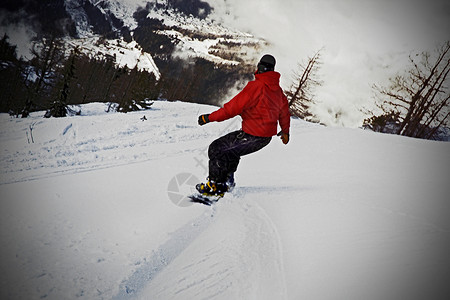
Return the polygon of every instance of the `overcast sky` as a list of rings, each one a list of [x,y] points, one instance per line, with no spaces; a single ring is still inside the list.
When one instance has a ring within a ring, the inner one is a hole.
[[[269,50],[278,60],[277,70],[282,73],[282,84],[285,89],[291,81],[292,71],[298,62],[305,62],[307,58],[322,48],[323,62],[320,78],[325,84],[316,91],[317,99],[320,103],[317,112],[326,123],[353,126],[360,125],[362,116],[359,112],[360,108],[373,102],[373,95],[371,86],[375,83],[385,83],[389,77],[408,66],[408,55],[414,52],[432,51],[439,45],[450,39],[450,1],[433,0],[429,1],[402,0],[220,0],[207,0],[215,9],[213,17],[223,21],[227,25],[249,32],[270,42],[272,46]],[[340,110],[345,114],[339,122],[335,123],[332,116]]]

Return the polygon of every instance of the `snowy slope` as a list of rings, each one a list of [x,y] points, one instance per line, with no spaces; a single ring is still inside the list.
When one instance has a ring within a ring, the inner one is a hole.
[[[238,187],[213,207],[187,204],[183,197],[193,188],[184,182],[206,177],[206,150],[209,143],[221,134],[239,128],[239,119],[199,127],[196,123],[196,115],[213,111],[214,107],[183,103],[155,102],[151,110],[125,114],[105,113],[104,104],[91,104],[82,107],[82,116],[54,119],[42,119],[43,112],[26,119],[14,119],[4,114],[0,115],[0,167],[1,299],[10,299],[334,299],[448,299],[450,268],[449,250],[450,240],[448,215],[450,204],[447,198],[450,144],[419,140],[352,129],[327,128],[297,120],[292,121],[291,142],[285,147],[277,138],[265,149],[242,159],[236,178]]]
[[[82,53],[90,57],[94,57],[97,59],[102,59],[113,58],[113,60],[117,66],[122,67],[126,66],[130,69],[136,68],[141,71],[146,71],[154,74],[156,79],[159,80],[161,75],[159,70],[155,63],[151,54],[142,50],[142,48],[134,41],[128,43],[122,39],[112,40],[107,40],[100,42],[101,38],[97,36],[80,39],[66,39],[66,43],[70,46],[69,49],[77,48]]]

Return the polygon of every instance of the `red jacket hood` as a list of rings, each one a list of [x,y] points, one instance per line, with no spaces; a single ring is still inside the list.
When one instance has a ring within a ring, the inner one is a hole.
[[[281,76],[280,73],[279,73],[275,71],[267,71],[269,72],[259,73],[255,73],[255,79],[259,81],[261,81],[266,85],[272,90],[276,90],[279,89],[279,81]]]

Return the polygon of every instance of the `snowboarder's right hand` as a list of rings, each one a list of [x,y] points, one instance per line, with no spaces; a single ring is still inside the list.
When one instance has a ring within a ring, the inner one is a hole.
[[[285,133],[281,131],[277,134],[278,137],[279,135],[283,143],[284,144],[286,145],[289,141],[290,137],[289,133]]]
[[[198,124],[201,125],[201,126],[206,124],[210,122],[209,119],[209,114],[203,114],[205,115],[200,115],[198,119]]]

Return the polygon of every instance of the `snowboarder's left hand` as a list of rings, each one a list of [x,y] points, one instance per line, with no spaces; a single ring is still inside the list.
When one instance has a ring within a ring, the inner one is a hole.
[[[198,119],[198,124],[201,125],[201,126],[206,124],[209,123],[209,114],[203,114],[205,115],[200,115]]]

